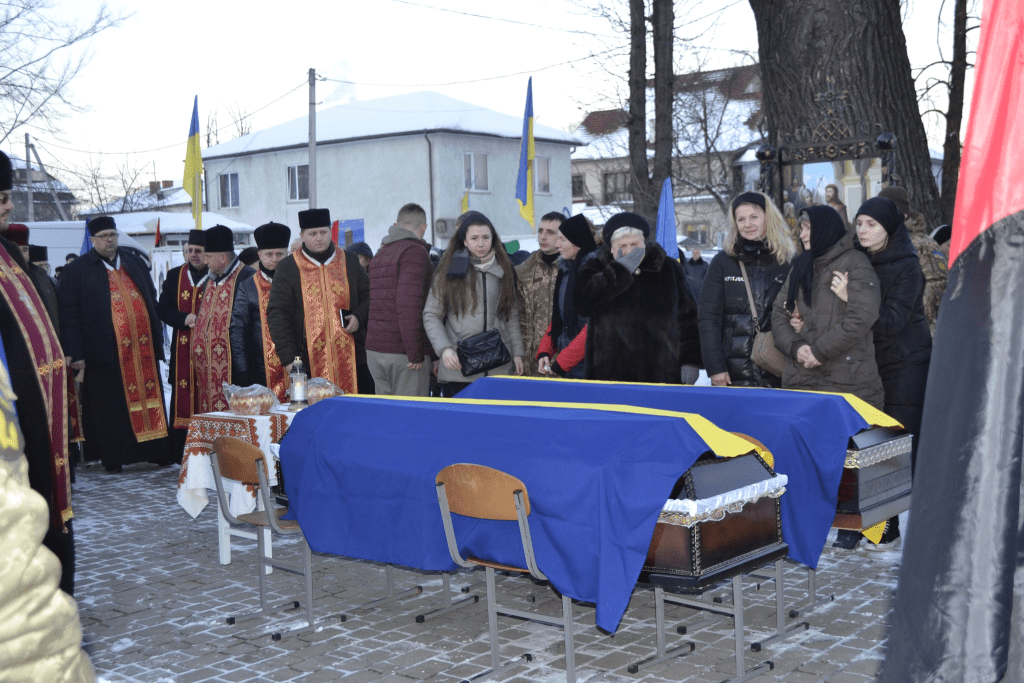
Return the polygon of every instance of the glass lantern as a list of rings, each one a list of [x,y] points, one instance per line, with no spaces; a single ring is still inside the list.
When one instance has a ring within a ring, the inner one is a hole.
[[[307,375],[304,370],[301,357],[296,357],[292,365],[290,372],[290,380],[291,402],[288,410],[297,411],[309,406],[307,400]]]

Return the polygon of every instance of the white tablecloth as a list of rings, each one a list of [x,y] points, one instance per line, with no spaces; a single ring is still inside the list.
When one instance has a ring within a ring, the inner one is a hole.
[[[216,490],[210,456],[213,441],[219,436],[231,436],[257,446],[267,457],[270,467],[270,485],[276,485],[276,453],[272,453],[270,447],[281,439],[294,414],[286,411],[276,411],[266,416],[240,416],[225,412],[209,413],[193,416],[189,429],[177,491],[177,501],[194,519],[209,502],[208,490]],[[229,502],[229,512],[235,516],[253,511],[256,507],[256,487],[225,479]]]

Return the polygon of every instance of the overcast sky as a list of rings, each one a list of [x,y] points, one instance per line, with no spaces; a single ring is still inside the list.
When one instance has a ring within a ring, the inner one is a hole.
[[[619,106],[626,84],[608,71],[625,74],[623,39],[606,20],[585,11],[583,0],[522,0],[512,3],[449,0],[347,0],[324,2],[243,3],[229,0],[179,0],[170,4],[110,0],[107,7],[133,15],[92,42],[93,58],[73,87],[76,100],[88,110],[65,119],[60,135],[23,128],[3,145],[9,151],[24,156],[24,132],[32,132],[43,160],[62,179],[70,170],[101,161],[108,170],[125,163],[146,168],[145,179],[171,179],[180,183],[193,98],[198,94],[200,125],[205,135],[210,114],[215,114],[221,143],[237,136],[230,110],[248,113],[253,131],[308,115],[308,68],[331,80],[316,83],[319,107],[429,89],[514,116],[522,116],[527,78],[533,75],[535,121],[571,131],[589,110]],[[706,59],[708,69],[745,63],[740,50],[756,55],[756,33],[752,12],[746,0],[695,0],[693,8],[677,17],[678,37],[687,32],[706,31],[701,53],[685,59]],[[918,67],[936,58],[935,22],[941,0],[909,0],[905,25],[912,63]],[[92,0],[54,0],[64,16],[89,16],[100,3]]]

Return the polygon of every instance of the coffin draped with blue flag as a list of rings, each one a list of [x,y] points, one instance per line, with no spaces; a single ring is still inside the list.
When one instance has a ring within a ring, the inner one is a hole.
[[[731,388],[501,377],[479,379],[459,394],[467,398],[620,404],[701,414],[722,429],[747,434],[762,442],[774,456],[774,471],[788,476],[787,493],[780,501],[783,536],[791,558],[815,569],[833,522],[848,528],[864,528],[908,508],[910,497],[909,444],[897,421],[849,395],[738,387]],[[904,456],[885,444],[902,438],[908,452]]]
[[[290,506],[313,550],[432,571],[456,569],[447,549],[434,483],[438,471],[453,463],[474,463],[502,470],[524,481],[532,504],[530,522],[538,565],[557,590],[575,599],[596,603],[598,626],[615,631],[646,560],[655,527],[676,484],[699,457],[711,451],[724,457],[750,453],[751,445],[696,416],[620,406],[592,406],[346,396],[322,401],[298,413],[280,447],[281,466]],[[523,567],[524,558],[516,522],[487,522],[455,517],[460,551]]]

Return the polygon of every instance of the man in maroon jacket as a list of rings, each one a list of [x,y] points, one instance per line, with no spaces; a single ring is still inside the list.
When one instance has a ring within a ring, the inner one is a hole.
[[[370,271],[370,306],[366,340],[367,362],[379,395],[427,396],[430,376],[430,346],[423,327],[422,314],[432,271],[429,256],[429,244],[422,239],[427,227],[425,210],[418,205],[410,203],[400,209],[395,223],[390,229],[373,261]]]

